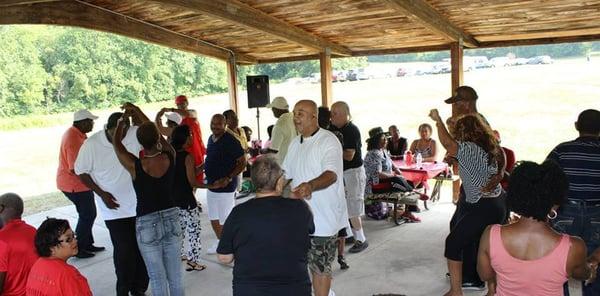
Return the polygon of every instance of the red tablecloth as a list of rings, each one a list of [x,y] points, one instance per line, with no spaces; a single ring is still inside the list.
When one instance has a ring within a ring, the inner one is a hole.
[[[446,170],[448,167],[447,163],[441,162],[436,163],[430,162],[422,162],[422,168],[417,168],[416,165],[407,166],[403,160],[393,160],[394,165],[398,167],[401,171],[404,178],[412,182],[416,186],[422,183],[427,190],[429,186],[427,180],[435,177]]]

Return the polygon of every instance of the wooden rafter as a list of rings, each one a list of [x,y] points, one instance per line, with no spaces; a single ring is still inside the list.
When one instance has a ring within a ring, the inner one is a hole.
[[[483,48],[504,47],[515,46],[523,46],[534,45],[551,44],[568,43],[581,42],[600,41],[600,34],[594,34],[590,35],[572,36],[558,37],[554,37],[531,39],[512,40],[500,41],[494,41],[480,42],[480,47]]]
[[[184,36],[150,24],[101,9],[72,1],[60,1],[62,2],[41,3],[24,6],[11,6],[0,9],[0,24],[42,24],[72,26],[114,33],[133,38],[193,53],[205,55],[227,61],[233,53],[239,63],[254,63],[256,59],[243,55],[237,54],[225,49],[212,46],[200,40]]]
[[[386,0],[390,5],[413,20],[421,24],[437,34],[451,41],[456,42],[461,39],[467,47],[478,47],[478,41],[473,37],[451,23],[442,15],[423,0]]]
[[[3,0],[1,1],[0,2],[0,7],[16,6],[21,5],[27,5],[40,3],[55,2],[60,0]]]
[[[326,48],[330,48],[332,53],[347,56],[351,55],[351,50],[343,46],[334,43],[274,17],[268,14],[236,0],[152,0],[156,2],[175,5],[193,11],[195,11],[252,29],[266,33],[285,41],[292,42],[318,51],[322,51]]]

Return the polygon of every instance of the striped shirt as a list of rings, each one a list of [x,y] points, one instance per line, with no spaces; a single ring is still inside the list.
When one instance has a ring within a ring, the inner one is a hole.
[[[498,170],[497,163],[495,162],[491,164],[488,163],[489,154],[476,144],[472,142],[458,142],[458,149],[456,157],[459,164],[459,174],[462,181],[466,196],[466,202],[471,203],[477,203],[481,197],[495,197],[501,194],[501,186],[499,183],[496,188],[490,192],[486,193],[483,192],[482,188],[486,186],[492,176],[496,174]]]
[[[556,161],[561,167],[567,176],[569,183],[569,187],[568,198],[585,200],[588,199],[600,199],[600,139],[597,137],[580,137],[572,141],[562,143],[553,149],[547,158]]]

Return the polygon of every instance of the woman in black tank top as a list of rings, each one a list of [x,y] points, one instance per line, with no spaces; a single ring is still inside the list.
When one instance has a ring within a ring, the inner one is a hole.
[[[192,143],[192,136],[188,125],[180,125],[174,129],[171,135],[171,143],[176,151],[175,180],[173,187],[173,197],[175,204],[179,209],[179,217],[184,240],[188,241],[188,249],[184,250],[184,245],[182,245],[181,254],[182,260],[187,260],[187,271],[200,270],[204,270],[207,266],[200,264],[201,257],[200,224],[200,210],[194,195],[194,188],[205,188],[205,185],[197,183],[195,168],[195,160],[193,155],[188,153],[186,150]]]
[[[184,295],[184,289],[179,261],[181,244],[181,227],[179,221],[179,213],[173,202],[172,192],[175,176],[175,164],[176,158],[174,150],[159,133],[157,127],[143,114],[139,108],[127,102],[123,107],[125,112],[118,122],[113,142],[113,146],[120,162],[131,175],[133,184],[137,197],[136,237],[139,249],[147,268],[152,290],[152,295],[168,295],[173,296]],[[124,129],[131,116],[135,122],[141,122],[136,132],[137,141],[143,146],[143,156],[139,158],[129,152],[121,142],[124,134]]]

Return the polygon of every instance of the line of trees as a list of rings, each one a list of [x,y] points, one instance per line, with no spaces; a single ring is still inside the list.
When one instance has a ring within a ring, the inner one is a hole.
[[[111,107],[127,101],[141,103],[168,100],[178,93],[193,96],[227,91],[226,67],[223,61],[187,53],[112,34],[82,29],[51,26],[0,26],[0,117],[31,114],[45,114],[70,111],[80,108],[102,108]],[[505,56],[509,53],[522,57],[546,54],[556,57],[581,56],[600,49],[600,42],[468,50],[467,55]],[[245,85],[245,74],[266,74],[275,82],[294,77],[308,77],[311,73],[319,73],[319,62],[311,61],[256,65],[239,67],[238,82]],[[439,61],[450,56],[448,51],[426,53],[333,59],[334,70],[344,70],[367,66],[369,62]]]

